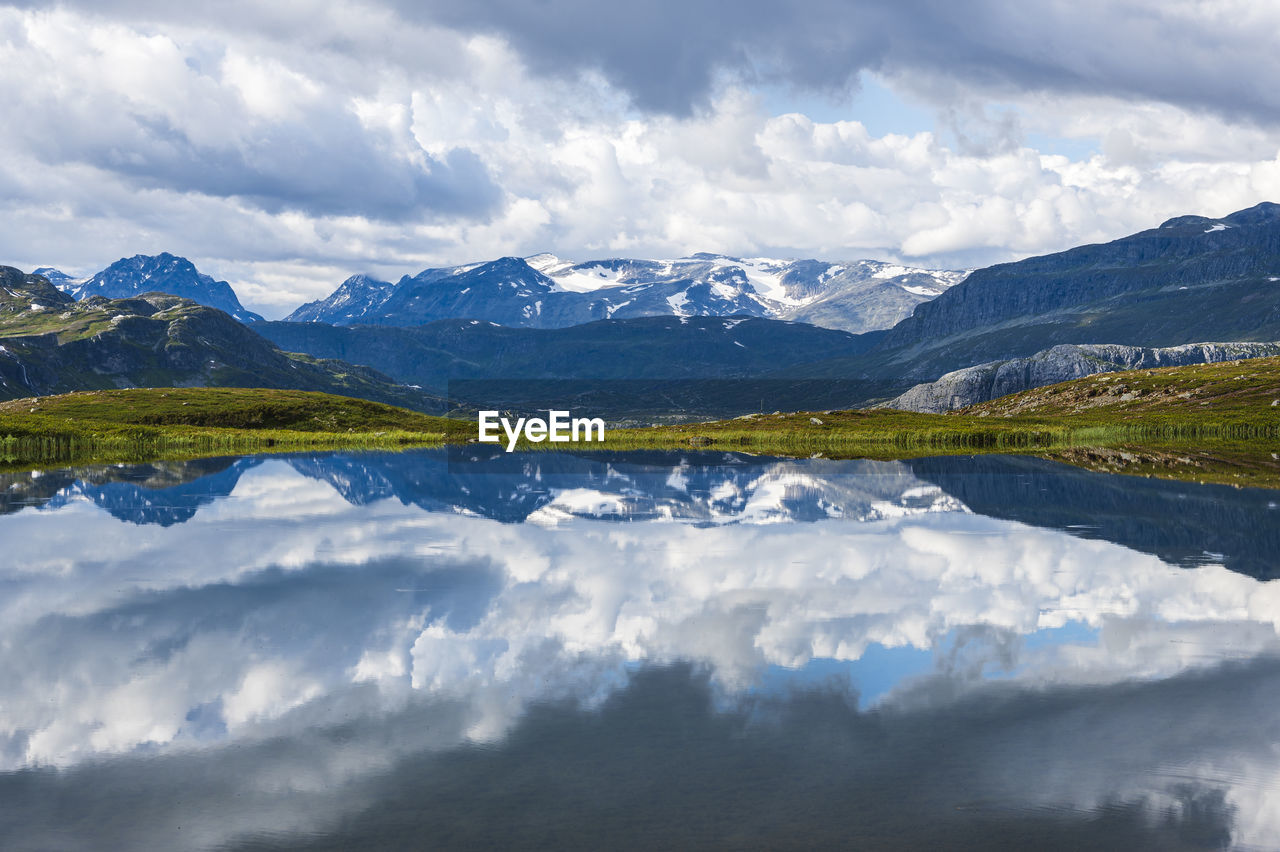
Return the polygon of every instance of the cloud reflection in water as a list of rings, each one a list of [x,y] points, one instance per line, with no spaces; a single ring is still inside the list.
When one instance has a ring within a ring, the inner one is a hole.
[[[477,779],[524,754],[541,785],[557,788],[543,728],[580,735],[576,759],[589,762],[590,727],[645,717],[640,708],[683,700],[709,781],[752,759],[774,774],[790,748],[797,771],[856,790],[896,789],[901,813],[946,801],[951,815],[927,830],[1005,823],[1002,808],[1045,813],[1112,815],[1119,835],[1178,813],[1172,827],[1252,842],[1277,837],[1275,722],[1280,594],[1272,585],[1216,565],[1183,569],[1119,545],[972,513],[903,464],[759,465],[714,476],[705,469],[668,469],[647,479],[622,470],[546,480],[519,524],[477,512],[478,488],[515,495],[524,481],[514,475],[453,481],[458,502],[394,499],[395,489],[355,502],[304,464],[270,460],[242,466],[226,495],[200,505],[184,524],[124,523],[83,495],[0,518],[0,751],[12,822],[39,836],[38,791],[62,784],[92,807],[130,808],[89,781],[125,777],[150,789],[178,785],[199,805],[171,804],[192,849],[266,831],[325,831],[335,819],[374,819],[402,794],[387,791],[407,771],[423,790],[444,790],[435,766],[462,766]],[[660,714],[597,755],[598,770],[664,773],[665,717]],[[731,785],[688,794],[709,804],[756,801]],[[824,762],[804,726],[830,732],[830,758],[846,749],[849,765]],[[505,801],[456,783],[479,811]],[[952,818],[960,793],[994,801]],[[220,797],[234,787],[254,800],[236,808]],[[164,819],[136,827],[164,837]],[[637,757],[652,746],[658,754],[651,768]],[[142,845],[144,836],[123,833],[121,845]],[[605,504],[609,520],[581,516]],[[643,509],[624,518],[618,500]]]

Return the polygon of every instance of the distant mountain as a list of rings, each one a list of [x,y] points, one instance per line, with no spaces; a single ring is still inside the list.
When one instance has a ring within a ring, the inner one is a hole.
[[[32,274],[41,276],[45,278],[56,287],[64,291],[68,291],[88,279],[76,279],[58,269],[51,267],[40,267],[32,271]]]
[[[882,398],[890,390],[858,381],[796,382],[771,378],[779,368],[835,356],[850,357],[870,349],[883,331],[860,335],[798,323],[745,317],[649,317],[623,320],[606,320],[560,329],[520,329],[472,320],[448,320],[410,328],[365,326],[337,327],[319,323],[265,322],[253,328],[284,349],[367,365],[400,381],[465,402],[525,410],[568,406],[622,422],[653,415],[726,416],[777,408],[837,408],[872,395]]]
[[[54,286],[44,276],[25,274],[15,268],[0,266],[0,326],[11,326],[26,314],[34,315],[45,311],[74,305],[75,299]]]
[[[332,294],[325,299],[308,303],[294,311],[287,319],[293,322],[323,322],[335,325],[349,325],[357,323],[380,308],[392,294],[396,286],[392,283],[378,280],[362,273],[350,277]]]
[[[1031,355],[1057,343],[1115,343],[1144,347],[1165,347],[1205,341],[1280,341],[1280,205],[1265,203],[1218,219],[1187,215],[1166,221],[1159,227],[1109,242],[976,270],[963,282],[920,306],[886,335],[874,357],[857,364],[829,364],[831,373],[847,374],[850,369],[928,380],[960,367]]]
[[[525,259],[512,257],[466,266],[429,269],[393,284],[361,275],[350,278],[327,299],[304,305],[286,319],[296,322],[413,326],[444,319],[476,319],[521,328],[561,328],[598,320],[661,316],[747,316],[798,321],[857,333],[890,327],[917,306],[964,279],[965,272],[919,270],[871,260],[837,264],[814,260],[784,261],[759,258],[743,259],[707,254],[669,261],[618,259],[573,263],[545,253]]]
[[[198,386],[259,387],[321,391],[391,403],[426,411],[439,411],[443,403],[367,368],[283,352],[224,312],[171,295],[151,294],[139,298],[110,300],[94,295],[79,302],[52,286],[45,278],[0,266],[0,400],[81,390],[139,387]]]
[[[995,361],[947,373],[933,382],[920,384],[883,405],[894,409],[937,413],[960,408],[1022,391],[1099,373],[1209,363],[1240,359],[1280,356],[1280,343],[1201,343],[1162,348],[1146,348],[1108,344],[1060,344],[1026,358]]]
[[[78,299],[99,296],[110,299],[127,299],[147,293],[157,292],[189,299],[200,304],[216,308],[244,323],[261,322],[262,317],[244,308],[230,285],[199,272],[189,260],[167,253],[153,256],[137,255],[130,258],[122,258],[88,279],[76,280],[48,267],[42,267],[36,274],[44,274],[43,269],[60,277],[50,281]]]
[[[514,378],[667,379],[760,376],[783,366],[834,355],[851,355],[869,349],[876,338],[803,324],[744,317],[645,318],[601,321],[560,329],[541,330],[512,328],[473,320],[447,320],[410,328],[362,326],[338,327],[315,323],[264,322],[254,330],[285,349],[368,365],[406,382],[432,387],[451,379]]]

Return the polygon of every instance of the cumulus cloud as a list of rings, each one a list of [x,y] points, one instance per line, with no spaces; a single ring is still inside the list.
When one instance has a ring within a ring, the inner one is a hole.
[[[408,690],[469,708],[462,733],[473,739],[500,739],[532,703],[568,698],[592,707],[625,682],[629,665],[692,662],[705,666],[726,696],[754,690],[769,669],[801,670],[818,659],[855,665],[873,645],[933,654],[965,630],[1000,640],[968,642],[965,666],[944,654],[927,678],[898,683],[886,706],[925,707],[984,686],[993,670],[1025,686],[1103,684],[1168,677],[1189,669],[1280,651],[1273,587],[1214,565],[1186,571],[1118,546],[968,514],[945,502],[908,512],[889,499],[879,510],[806,524],[782,524],[760,504],[784,501],[796,473],[765,468],[741,482],[743,526],[698,526],[655,519],[616,525],[557,511],[558,495],[524,525],[417,508],[390,499],[354,506],[327,485],[274,460],[242,471],[229,496],[200,507],[189,522],[169,527],[129,525],[84,501],[0,518],[0,533],[11,544],[0,561],[4,647],[23,650],[0,659],[7,766],[73,764],[98,754],[197,746],[268,734],[277,722],[354,683],[374,683],[398,696]],[[874,486],[918,499],[923,482],[886,470]],[[1083,641],[1029,643],[1029,637],[1073,625],[1088,627]],[[64,541],[56,555],[39,543]]]
[[[24,268],[50,264],[88,275],[120,256],[168,250],[189,256],[211,275],[231,281],[249,306],[278,317],[360,270],[393,280],[421,268],[547,250],[578,259],[621,254],[671,256],[697,251],[896,260],[926,266],[974,266],[1120,236],[1182,213],[1220,215],[1280,195],[1274,53],[1262,34],[1275,30],[1274,11],[1257,5],[1103,3],[1085,12],[1076,4],[950,4],[753,2],[736,7],[664,2],[607,8],[571,0],[532,5],[495,0],[463,4],[298,3],[240,7],[235,16],[141,1],[0,8],[0,102],[14,119],[0,139],[0,208],[9,224],[0,238],[0,256]],[[876,136],[851,106],[844,119],[781,111],[760,89],[849,92],[865,73],[938,113],[937,125]],[[1069,157],[1037,149],[1038,138],[1080,140],[1088,151]]]
[[[38,85],[0,87],[4,110],[24,119],[11,125],[9,137],[46,166],[81,165],[107,174],[134,188],[244,199],[268,211],[305,210],[314,215],[359,215],[374,219],[401,219],[427,213],[473,217],[483,214],[497,198],[485,166],[463,146],[431,156],[413,143],[404,124],[363,122],[347,92],[335,101],[326,83],[268,56],[248,55],[231,45],[219,45],[221,56],[201,57],[199,48],[164,34],[147,34],[119,24],[85,21],[57,13],[16,16],[10,13],[3,22],[12,39],[4,48],[6,67],[37,73]]]
[[[1093,93],[1164,102],[1272,123],[1280,119],[1280,96],[1268,83],[1280,70],[1268,36],[1280,23],[1276,10],[1246,2],[1207,5],[1199,3],[1041,3],[1032,7],[993,0],[962,4],[939,2],[751,0],[727,10],[716,3],[659,2],[603,8],[586,0],[561,0],[532,6],[513,0],[482,0],[465,4],[438,2],[399,5],[403,15],[503,35],[535,70],[568,73],[598,68],[611,82],[629,92],[642,108],[680,114],[709,103],[719,72],[750,78],[776,78],[813,89],[847,88],[862,70],[909,69],[1006,89]]]

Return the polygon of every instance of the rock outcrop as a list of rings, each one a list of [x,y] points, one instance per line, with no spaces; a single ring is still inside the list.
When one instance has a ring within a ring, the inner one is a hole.
[[[932,382],[920,384],[881,406],[909,411],[939,413],[994,399],[1014,393],[1099,373],[1178,366],[1280,355],[1280,343],[1198,343],[1162,348],[1149,348],[1110,344],[1060,344],[1025,358],[994,361],[950,372]]]

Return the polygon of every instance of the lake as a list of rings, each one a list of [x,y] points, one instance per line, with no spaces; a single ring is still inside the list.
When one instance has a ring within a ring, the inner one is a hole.
[[[391,454],[306,454],[0,474],[0,849],[313,850],[435,848],[1280,849],[1280,492],[1100,474],[1025,456],[946,457],[893,462],[771,459],[724,453],[491,453],[459,448]]]

